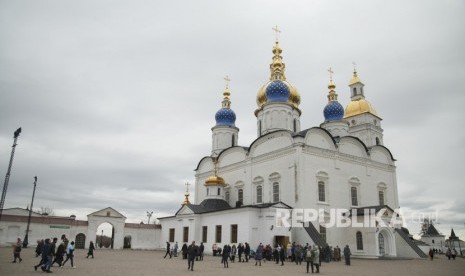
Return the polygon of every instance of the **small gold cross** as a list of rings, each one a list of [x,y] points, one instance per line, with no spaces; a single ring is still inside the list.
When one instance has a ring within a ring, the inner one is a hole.
[[[278,42],[278,38],[279,34],[281,31],[279,30],[277,25],[273,28],[271,29],[275,31],[276,38],[276,42]]]
[[[328,71],[330,75],[330,80],[332,80],[332,79],[334,72],[333,73],[331,66],[328,70]]]
[[[229,77],[228,76],[227,74],[224,78],[224,79],[226,82],[226,88],[229,88],[229,82],[231,81]]]

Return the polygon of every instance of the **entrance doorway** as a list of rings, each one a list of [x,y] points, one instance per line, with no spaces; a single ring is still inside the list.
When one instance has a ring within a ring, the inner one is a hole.
[[[97,229],[96,236],[96,244],[97,248],[109,248],[113,249],[114,243],[114,229],[113,225],[107,222],[100,224]]]
[[[282,245],[286,247],[287,247],[287,246],[289,242],[289,236],[275,236],[274,241],[274,247],[276,247],[278,245]]]
[[[75,240],[75,248],[78,249],[83,249],[85,248],[85,244],[86,236],[82,233],[80,233],[76,235]]]
[[[382,233],[381,232],[378,236],[379,252],[380,255],[383,256],[385,255],[385,242],[384,237]]]

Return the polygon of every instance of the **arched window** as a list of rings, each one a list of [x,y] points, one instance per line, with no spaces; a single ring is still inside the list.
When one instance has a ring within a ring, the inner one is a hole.
[[[221,189],[219,188],[217,188],[217,194],[218,196],[221,195]]]
[[[260,185],[259,184],[256,188],[256,202],[258,203],[262,203],[262,186]]]
[[[380,206],[385,205],[384,191],[380,190],[379,192],[378,190],[379,204]]]
[[[230,146],[235,146],[235,135],[232,135],[232,145]]]
[[[280,201],[279,188],[279,183],[275,182],[273,184],[273,202],[278,202]]]
[[[227,191],[225,193],[225,201],[229,203],[230,199],[230,193],[231,192]]]
[[[357,187],[351,187],[351,202],[352,206],[358,206],[358,200],[357,191]]]
[[[318,184],[318,200],[321,202],[325,202],[325,183],[323,181],[319,181]]]
[[[355,96],[357,91],[355,87],[354,86],[352,96]]]
[[[242,205],[243,201],[243,189],[239,189],[238,192],[238,200]]]
[[[380,141],[378,137],[376,137],[375,142],[376,140],[376,145],[379,145],[380,143]]]
[[[294,119],[293,124],[294,133],[295,132],[297,132],[297,119]]]
[[[359,230],[356,234],[356,240],[357,250],[363,250],[363,241],[362,234]]]

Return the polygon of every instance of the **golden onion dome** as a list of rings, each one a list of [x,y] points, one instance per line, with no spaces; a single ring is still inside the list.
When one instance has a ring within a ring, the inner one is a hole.
[[[223,178],[215,175],[208,177],[206,181],[205,182],[205,186],[211,186],[220,185],[225,186],[225,182]]]
[[[290,94],[289,95],[288,101],[293,107],[298,108],[300,104],[301,98],[299,93],[296,88],[286,81],[282,81],[289,87]],[[271,81],[261,87],[257,94],[256,102],[259,109],[263,107],[267,102],[266,91],[266,89],[271,82]]]
[[[344,118],[346,118],[365,113],[370,113],[376,116],[378,116],[376,111],[368,101],[362,98],[363,99],[355,100],[351,101],[347,106],[345,110]]]

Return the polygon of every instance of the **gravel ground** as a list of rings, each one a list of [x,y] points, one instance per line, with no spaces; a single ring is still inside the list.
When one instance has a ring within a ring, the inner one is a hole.
[[[187,271],[187,261],[180,258],[164,259],[164,252],[160,251],[105,250],[95,250],[95,259],[85,259],[87,250],[76,250],[74,260],[76,268],[71,268],[68,260],[65,268],[52,267],[53,275],[64,275],[68,276],[81,275],[117,276],[122,275],[140,276],[147,275],[189,275],[193,274],[222,276],[227,275],[263,275],[270,276],[277,275],[281,276],[306,274],[306,264],[298,265],[288,262],[283,266],[277,265],[273,262],[262,263],[262,266],[256,266],[253,259],[247,263],[230,263],[229,268],[223,268],[219,257],[206,256],[202,262],[195,262],[194,271]],[[443,276],[450,275],[465,275],[465,259],[459,257],[454,261],[449,261],[443,256],[439,256],[432,261],[428,260],[374,260],[352,259],[352,266],[345,266],[343,262],[323,263],[320,271],[320,275],[348,275],[367,276],[375,275],[379,276],[388,275],[439,275]],[[24,249],[21,253],[23,259],[22,263],[12,263],[12,248],[0,248],[0,276],[21,275],[46,275],[41,271],[34,271],[33,266],[41,260],[35,257],[33,248]]]

